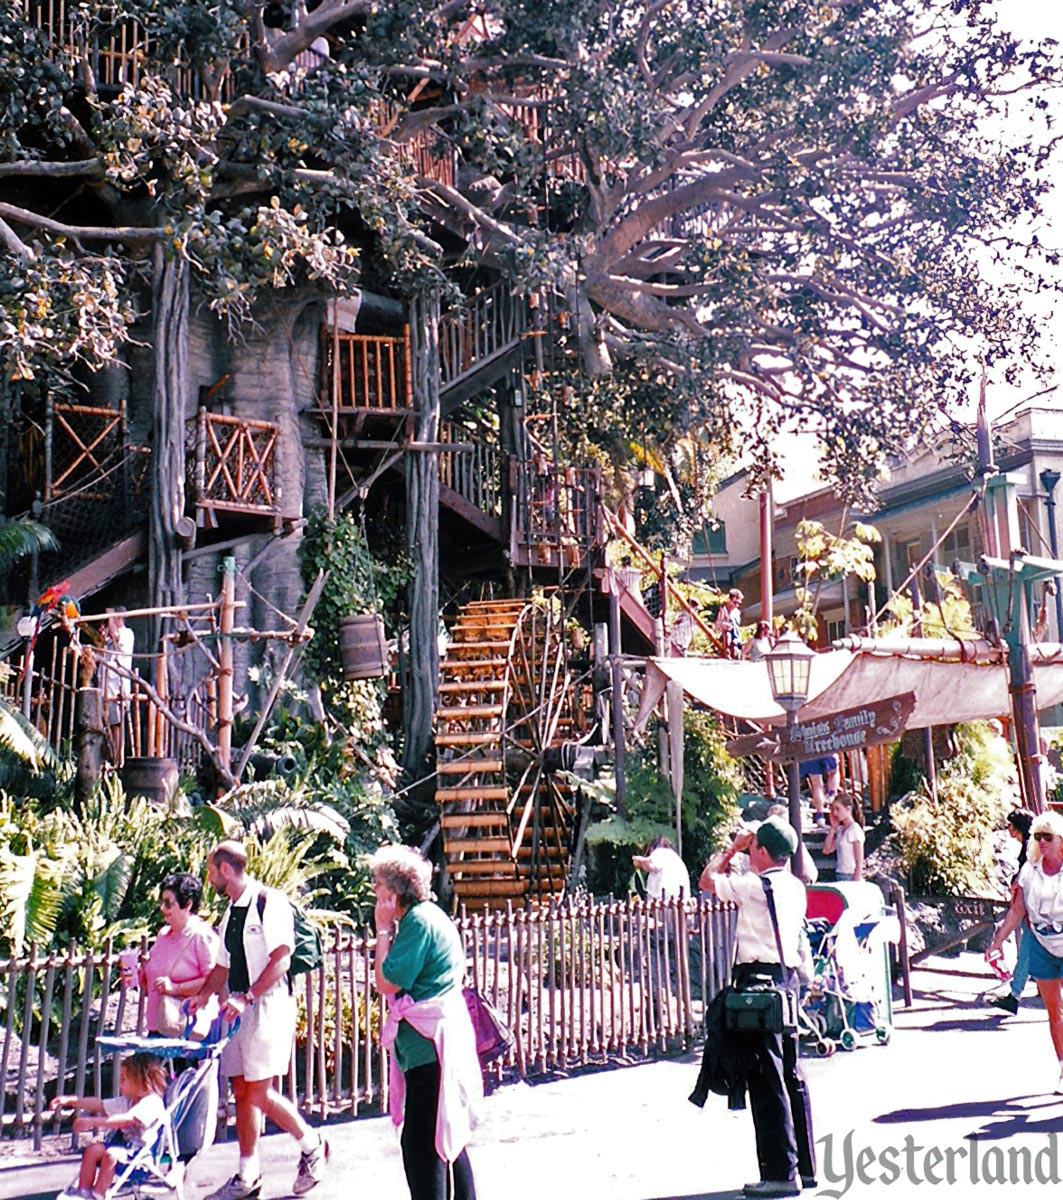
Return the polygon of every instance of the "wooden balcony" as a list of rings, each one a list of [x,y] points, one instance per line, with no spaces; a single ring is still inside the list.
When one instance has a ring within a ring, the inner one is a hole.
[[[202,526],[217,527],[219,513],[271,518],[276,528],[280,525],[280,496],[275,477],[275,454],[279,433],[277,425],[264,421],[243,419],[210,412],[201,407],[198,416],[194,464],[194,499],[197,523]]]
[[[22,0],[24,20],[42,32],[54,48],[63,52],[75,63],[85,61],[92,71],[97,87],[102,93],[117,93],[127,85],[137,86],[151,61],[152,49],[146,33],[138,23],[128,18],[116,19],[113,9],[106,5],[94,6],[89,10],[75,0]],[[185,62],[166,65],[164,73],[179,95],[199,99],[203,91],[197,73]],[[219,100],[232,99],[230,82],[226,78]],[[151,65],[156,72],[161,64],[155,63]]]
[[[322,327],[322,385],[320,391],[322,413],[330,418],[334,410],[339,417],[378,414],[409,416],[413,411],[409,329],[400,337],[337,333],[327,327]]]
[[[514,493],[515,513],[510,536],[510,558],[514,565],[575,568],[584,565],[593,552],[604,545],[603,514],[600,500],[601,480],[598,468],[560,467],[542,454],[536,454],[533,459],[515,464]]]
[[[113,408],[55,401],[49,396],[46,402],[43,499],[45,503],[76,494],[83,501],[110,499],[119,480],[114,478],[115,471],[123,464],[126,415],[124,406]]]

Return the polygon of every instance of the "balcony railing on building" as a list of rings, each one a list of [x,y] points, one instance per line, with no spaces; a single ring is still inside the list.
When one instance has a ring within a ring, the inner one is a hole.
[[[279,434],[278,426],[270,422],[241,418],[210,412],[205,407],[199,409],[194,462],[194,500],[198,524],[217,527],[219,513],[226,513],[271,518],[276,527],[280,525],[280,490],[276,478],[276,451]]]
[[[329,418],[334,408],[339,417],[363,417],[370,414],[387,414],[406,417],[413,413],[413,403],[409,332],[408,327],[402,337],[337,332],[322,326],[322,385],[320,391],[322,413]]]
[[[600,502],[601,478],[597,467],[561,467],[543,454],[535,454],[532,459],[513,463],[513,501],[515,508],[511,531],[510,555],[514,565],[566,566],[572,568],[585,564],[588,555],[604,545],[603,517]]]

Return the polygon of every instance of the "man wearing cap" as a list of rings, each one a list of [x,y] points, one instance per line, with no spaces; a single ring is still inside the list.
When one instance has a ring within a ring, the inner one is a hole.
[[[809,947],[802,931],[807,902],[804,884],[786,868],[799,841],[791,825],[773,816],[760,824],[756,831],[740,834],[730,847],[707,865],[700,879],[700,889],[738,906],[736,960],[733,983],[739,991],[753,975],[768,976],[778,985],[799,992],[798,968]],[[804,1188],[816,1188],[815,1155],[808,1092],[798,1064],[798,1042],[796,1029],[777,1033],[741,1034],[755,1040],[755,1063],[748,1077],[748,1090],[754,1123],[761,1180],[744,1187],[746,1196],[797,1196]],[[730,876],[731,858],[742,851],[748,852],[752,871],[742,876]],[[777,941],[768,901],[769,889],[776,911],[779,937]]]

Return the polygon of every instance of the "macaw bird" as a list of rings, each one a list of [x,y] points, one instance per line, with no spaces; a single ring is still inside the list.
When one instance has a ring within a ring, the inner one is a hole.
[[[35,625],[30,638],[19,679],[20,684],[25,676],[26,667],[31,658],[40,633],[49,618],[54,615],[72,620],[80,615],[80,607],[77,599],[69,595],[70,581],[63,581],[47,588],[30,608],[29,616],[35,619]]]

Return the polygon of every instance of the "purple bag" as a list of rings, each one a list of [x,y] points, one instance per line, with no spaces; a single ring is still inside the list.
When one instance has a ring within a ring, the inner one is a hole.
[[[477,1055],[482,1067],[509,1052],[515,1043],[515,1036],[502,1019],[499,1011],[473,987],[465,987],[463,993],[473,1027],[475,1038]]]

